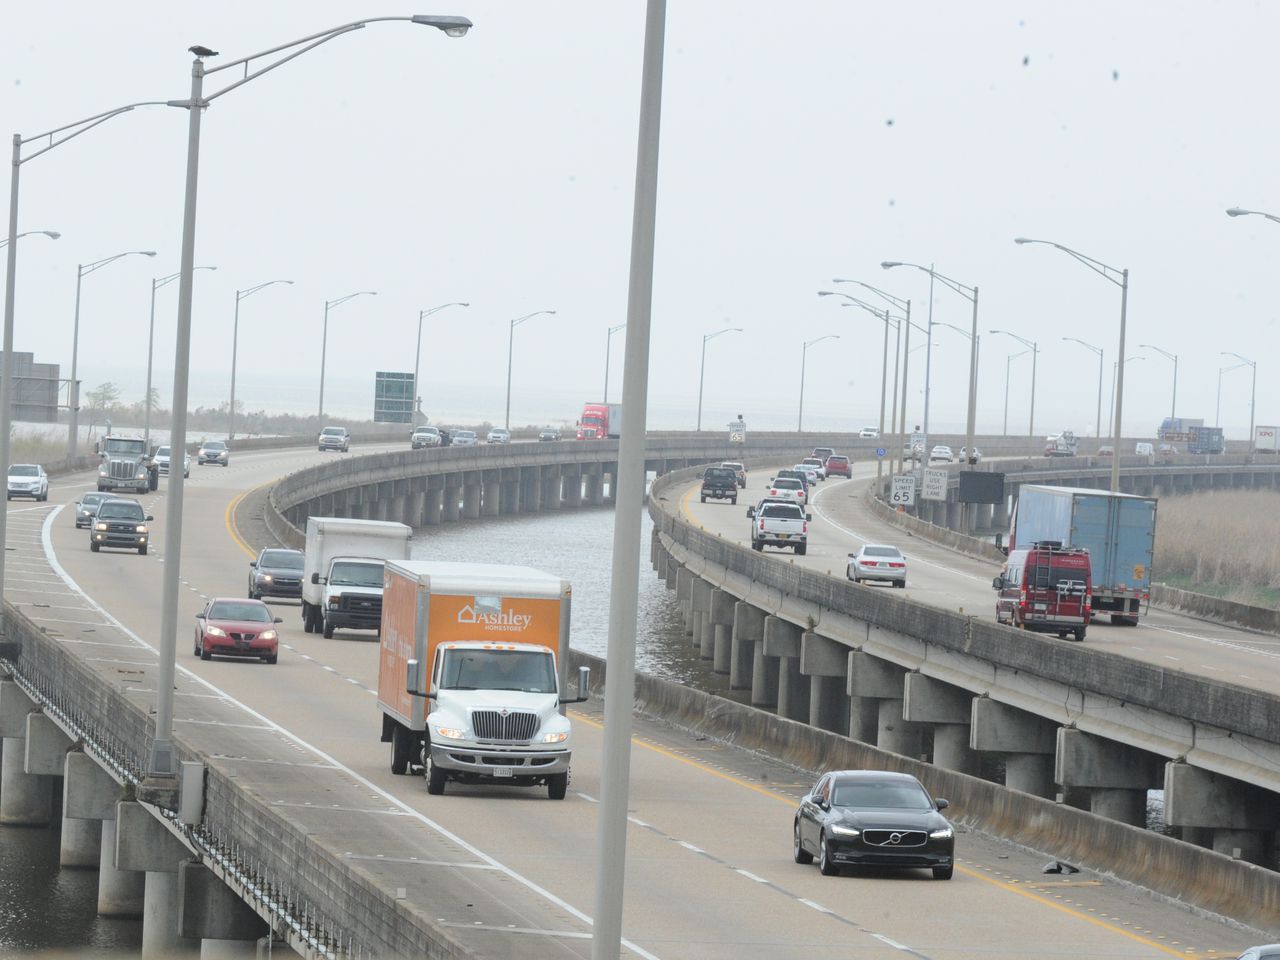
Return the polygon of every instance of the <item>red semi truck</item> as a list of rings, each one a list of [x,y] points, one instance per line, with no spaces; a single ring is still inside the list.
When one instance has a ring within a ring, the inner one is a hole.
[[[576,435],[578,440],[601,439],[616,439],[620,436],[622,411],[621,404],[599,403],[586,403],[578,422]]]

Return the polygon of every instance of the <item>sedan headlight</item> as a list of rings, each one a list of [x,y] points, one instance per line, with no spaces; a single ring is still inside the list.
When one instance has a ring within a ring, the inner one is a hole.
[[[207,635],[215,637],[226,638],[227,634],[225,630],[215,626],[207,626],[206,631]]]
[[[269,583],[273,581],[272,575],[268,573],[259,574],[258,579],[262,582]]]
[[[540,739],[540,742],[546,744],[561,743],[567,740],[569,736],[568,732],[552,732],[544,734]]]
[[[108,529],[108,525],[104,522],[99,522],[95,524],[95,529],[99,531],[105,531]]]
[[[272,629],[273,630],[266,630],[259,634],[259,639],[267,641],[271,641],[276,640],[278,635],[276,630]]]
[[[837,836],[849,837],[854,838],[859,837],[861,832],[859,829],[839,824],[833,824],[828,827],[831,833]]]
[[[929,839],[950,839],[955,835],[952,827],[949,826],[929,832]]]
[[[461,729],[445,727],[436,727],[434,733],[442,739],[459,740],[464,739],[464,733]]]

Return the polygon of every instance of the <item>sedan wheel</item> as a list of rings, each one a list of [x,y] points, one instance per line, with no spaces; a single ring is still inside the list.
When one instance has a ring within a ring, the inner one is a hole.
[[[207,661],[211,660],[211,653],[204,645],[201,638],[197,643],[200,657],[203,661]]]
[[[838,874],[839,869],[830,856],[829,843],[825,837],[820,837],[820,850],[819,865],[820,873],[824,876],[834,876]]]
[[[932,868],[933,878],[936,880],[950,880],[953,875],[953,865],[937,866]]]
[[[793,829],[793,858],[796,863],[805,865],[813,863],[813,855],[804,849],[801,842],[799,820],[796,819]]]

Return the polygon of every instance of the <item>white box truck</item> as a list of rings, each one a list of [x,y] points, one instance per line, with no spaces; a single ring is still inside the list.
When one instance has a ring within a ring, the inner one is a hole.
[[[386,565],[377,701],[382,717],[381,741],[391,743],[391,770],[397,776],[421,767],[430,794],[443,794],[447,782],[546,786],[551,799],[564,799],[568,785],[571,754],[571,727],[562,705],[586,701],[590,668],[578,670],[576,696],[563,696],[562,664],[569,647],[571,588],[567,580],[523,566],[427,561],[389,561]]]
[[[381,622],[384,562],[408,559],[411,528],[403,523],[342,518],[307,517],[303,585],[301,608],[304,632],[321,632],[325,638],[332,638],[336,629],[379,630]]]
[[[1255,451],[1276,454],[1278,448],[1277,435],[1280,428],[1273,425],[1255,425],[1254,442]]]

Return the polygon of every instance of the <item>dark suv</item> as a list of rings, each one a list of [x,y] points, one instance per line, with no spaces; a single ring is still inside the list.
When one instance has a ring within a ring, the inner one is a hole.
[[[257,559],[249,562],[248,595],[250,599],[262,599],[266,597],[281,597],[300,598],[302,593],[302,580],[304,564],[304,553],[298,550],[275,548],[262,549]]]
[[[717,499],[729,499],[732,504],[737,503],[738,484],[736,471],[728,467],[715,466],[706,468],[703,476],[700,494],[702,503],[706,502],[709,497]]]
[[[145,514],[141,505],[136,500],[120,498],[103,500],[98,507],[90,531],[90,549],[96,553],[103,547],[134,549],[141,555],[148,554],[149,534],[147,523],[154,518]]]

